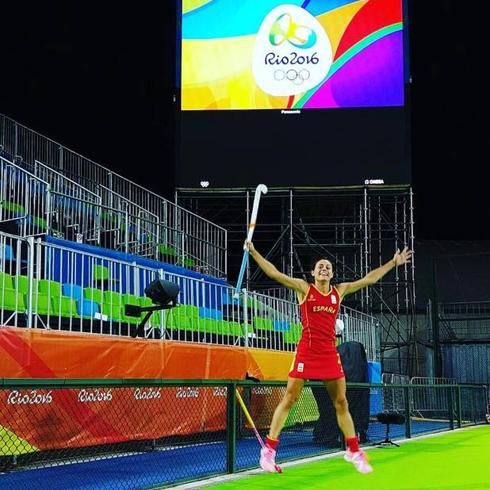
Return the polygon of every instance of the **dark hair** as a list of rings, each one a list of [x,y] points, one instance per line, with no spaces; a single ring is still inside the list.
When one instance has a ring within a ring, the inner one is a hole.
[[[317,263],[322,260],[325,260],[331,263],[333,268],[333,262],[329,259],[325,257],[321,256],[319,257],[318,257],[312,261],[311,266],[309,270],[309,271],[313,271],[314,270]]]

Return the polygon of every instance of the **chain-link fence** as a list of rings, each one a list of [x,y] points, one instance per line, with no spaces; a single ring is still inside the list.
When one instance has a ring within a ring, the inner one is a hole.
[[[205,380],[4,380],[0,386],[0,488],[19,489],[69,488],[140,489],[168,487],[180,483],[257,467],[260,446],[251,427],[237,402],[236,389],[240,393],[260,435],[266,437],[274,410],[285,392],[285,382],[240,382]],[[438,392],[438,410],[432,412],[415,406],[421,398],[415,392],[430,389],[424,386],[349,384],[347,396],[351,413],[362,445],[372,445],[383,441],[485,422],[486,387],[450,385],[432,386],[431,390]],[[324,385],[318,383],[307,383],[296,405],[291,409],[282,432],[277,461],[282,462],[341,450],[343,439],[337,426],[335,413]],[[390,426],[379,416],[384,413],[397,414],[398,421]]]

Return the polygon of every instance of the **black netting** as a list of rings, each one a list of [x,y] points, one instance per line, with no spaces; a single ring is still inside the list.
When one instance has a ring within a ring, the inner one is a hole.
[[[260,443],[242,407],[237,403],[236,386],[261,438],[265,440],[275,408],[285,394],[285,383],[224,383],[214,386],[210,382],[182,383],[149,380],[130,386],[125,382],[88,382],[83,386],[66,381],[66,385],[49,387],[41,382],[0,387],[0,488],[17,489],[143,489],[167,486],[258,466]],[[452,428],[485,421],[487,398],[485,386],[392,385],[354,385],[348,385],[347,400],[361,445],[389,444],[405,437]],[[343,450],[344,442],[328,392],[321,383],[309,383],[304,388],[298,401],[290,411],[281,434],[277,457],[278,463]]]

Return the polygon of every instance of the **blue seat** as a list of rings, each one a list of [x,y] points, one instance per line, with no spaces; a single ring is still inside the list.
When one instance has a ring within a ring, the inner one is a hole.
[[[7,244],[0,244],[0,257],[5,260],[11,261],[15,261],[15,255],[12,246]]]
[[[12,262],[16,262],[17,260],[14,250],[12,246],[8,244],[0,244],[0,263],[7,262],[7,261]],[[26,264],[28,260],[20,260],[21,265],[22,264]]]
[[[70,297],[78,301],[83,300],[83,289],[81,286],[74,284],[66,283],[62,285],[62,294],[65,296]]]
[[[84,317],[95,317],[96,313],[100,313],[100,308],[99,304],[93,301],[86,299],[77,300],[77,312],[79,316]]]
[[[240,299],[238,298],[233,298],[233,293],[229,292],[223,291],[221,296],[222,304],[223,305],[240,305]]]
[[[281,321],[275,320],[273,322],[274,330],[277,331],[289,331],[290,329],[290,323],[285,321]]]
[[[199,316],[203,318],[209,318],[217,320],[222,320],[223,318],[223,312],[215,309],[200,307],[199,310]]]

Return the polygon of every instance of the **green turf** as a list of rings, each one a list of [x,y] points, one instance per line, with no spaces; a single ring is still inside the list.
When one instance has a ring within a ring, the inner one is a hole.
[[[240,489],[304,489],[355,490],[417,490],[421,489],[442,490],[490,490],[490,464],[488,456],[490,447],[490,427],[486,426],[480,428],[450,433],[443,435],[402,444],[400,448],[378,448],[368,451],[369,458],[374,468],[374,473],[367,475],[357,473],[352,466],[338,457],[321,461],[285,468],[283,474],[260,474],[207,488]]]

